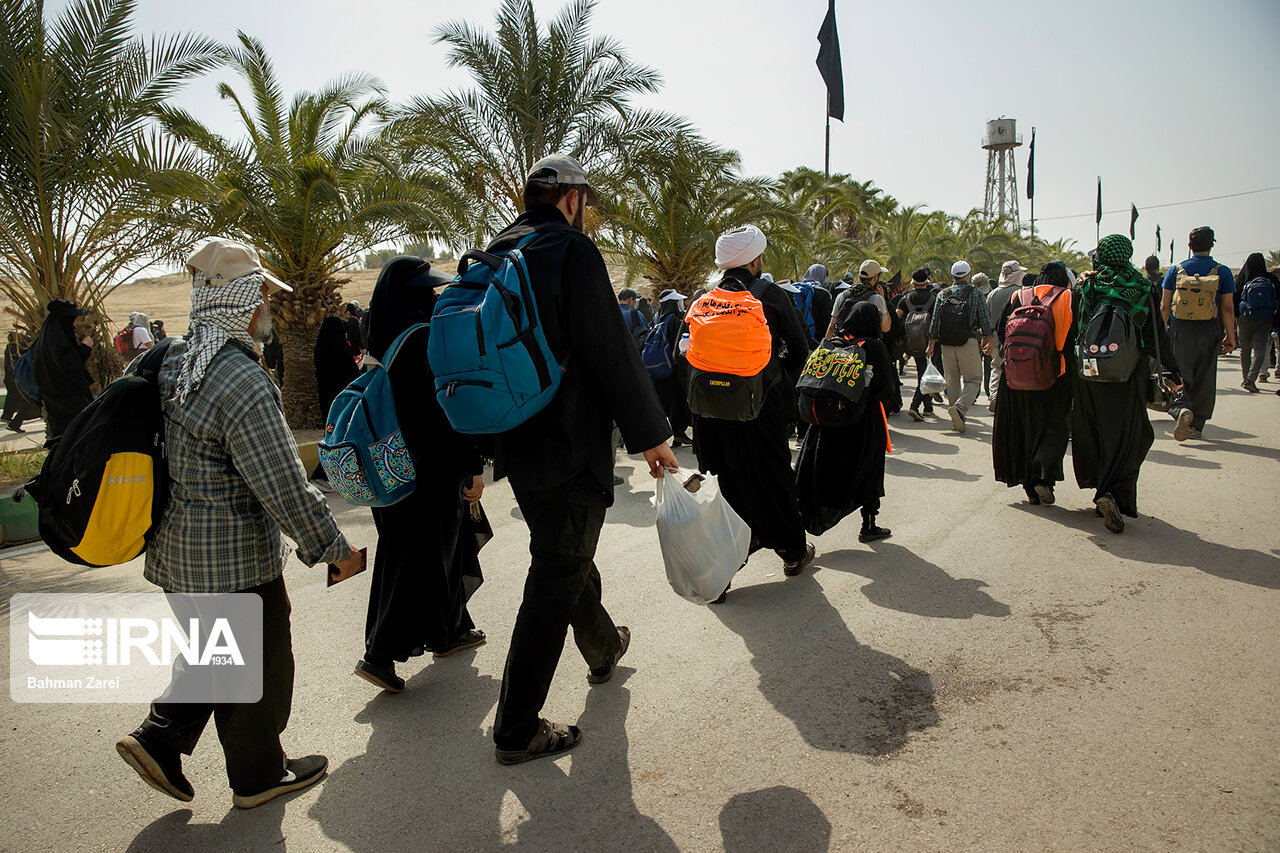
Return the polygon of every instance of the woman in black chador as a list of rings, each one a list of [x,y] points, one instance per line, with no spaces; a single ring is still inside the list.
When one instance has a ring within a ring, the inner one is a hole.
[[[341,320],[336,317],[327,317],[322,323],[313,352],[321,416],[326,415],[337,395],[360,375]]]
[[[1153,442],[1154,434],[1146,408],[1154,365],[1158,359],[1173,388],[1181,387],[1182,379],[1155,296],[1145,278],[1131,266],[1132,244],[1124,235],[1110,235],[1099,242],[1094,272],[1085,274],[1080,278],[1077,332],[1084,330],[1096,310],[1108,303],[1120,306],[1132,319],[1143,356],[1126,382],[1103,383],[1077,377],[1071,419],[1071,436],[1074,470],[1079,487],[1094,489],[1094,505],[1109,531],[1120,533],[1126,528],[1123,516],[1137,518],[1137,483],[1141,466]]]
[[[868,302],[846,302],[834,321],[833,337],[857,342],[867,354],[867,365],[870,370],[865,411],[859,420],[847,426],[809,427],[800,451],[796,472],[799,509],[807,530],[815,536],[825,532],[856,510],[861,509],[863,519],[859,540],[865,542],[887,538],[891,531],[877,526],[876,517],[884,491],[885,464],[888,439],[884,405],[896,391],[896,377],[889,352],[881,338],[881,317],[876,306]]]
[[[480,582],[478,530],[489,528],[478,503],[483,488],[482,461],[471,438],[455,433],[436,400],[426,355],[429,329],[413,331],[402,343],[389,371],[397,418],[408,450],[414,455],[417,489],[408,497],[392,506],[371,509],[378,534],[366,627],[366,653],[356,666],[356,674],[392,693],[403,689],[405,681],[395,673],[395,664],[432,650],[438,658],[485,643],[485,633],[475,628],[465,604]],[[390,260],[380,273],[370,304],[367,351],[381,362],[393,340],[412,325],[429,321],[436,299],[428,263],[419,258],[403,256]]]
[[[1010,487],[1021,486],[1030,504],[1053,504],[1056,499],[1054,489],[1056,483],[1064,479],[1063,460],[1067,448],[1075,361],[1076,324],[1072,303],[1072,280],[1062,262],[1053,262],[1043,268],[1038,276],[1025,279],[1021,288],[1017,289],[995,325],[1000,344],[1005,345],[1005,327],[1014,309],[1033,303],[1032,295],[1048,307],[1053,317],[1056,379],[1051,387],[1043,390],[1020,390],[1007,387],[1008,376],[1002,375],[995,395],[1000,400],[993,422],[992,452],[995,478]]]

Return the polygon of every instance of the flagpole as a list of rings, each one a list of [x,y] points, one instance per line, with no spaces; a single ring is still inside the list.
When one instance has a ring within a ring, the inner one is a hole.
[[[831,98],[830,91],[828,88],[827,97],[827,105],[825,123],[825,144],[824,167],[824,180],[829,180],[830,172],[830,102]],[[831,216],[829,212],[824,218],[824,234],[830,232],[831,220]]]
[[[1034,194],[1034,186],[1030,198],[1030,218],[1031,238],[1035,239],[1035,217]],[[1034,144],[1036,128],[1033,125],[1032,142],[1032,147]],[[1034,171],[1030,176],[1031,180],[1034,181]],[[1034,147],[1032,149],[1032,155],[1034,158]]]

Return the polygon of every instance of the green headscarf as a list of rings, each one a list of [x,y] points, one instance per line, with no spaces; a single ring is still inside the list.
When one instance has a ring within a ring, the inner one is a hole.
[[[1143,274],[1132,265],[1133,246],[1130,239],[1120,234],[1113,234],[1101,239],[1096,251],[1094,275],[1084,278],[1081,292],[1082,298],[1079,327],[1082,334],[1096,307],[1105,302],[1120,304],[1126,310],[1134,322],[1141,343],[1150,307],[1150,283]]]

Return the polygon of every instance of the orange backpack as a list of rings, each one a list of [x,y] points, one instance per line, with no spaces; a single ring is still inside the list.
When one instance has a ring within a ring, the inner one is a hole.
[[[760,297],[769,282],[757,281],[746,291],[731,291],[716,287],[693,303],[685,317],[689,327],[690,343],[686,356],[690,366],[688,398],[690,409],[699,415],[727,420],[752,421],[759,413],[767,388],[765,373],[772,360],[772,339]]]

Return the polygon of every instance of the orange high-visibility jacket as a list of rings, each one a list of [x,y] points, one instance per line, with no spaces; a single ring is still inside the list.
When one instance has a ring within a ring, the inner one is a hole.
[[[687,355],[689,363],[700,370],[743,376],[754,376],[765,369],[772,355],[772,340],[762,303],[748,291],[729,291],[716,287],[693,303],[685,317],[689,325],[690,343]]]

